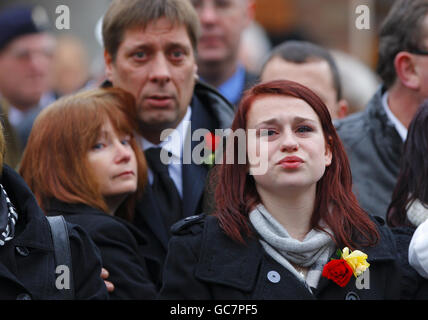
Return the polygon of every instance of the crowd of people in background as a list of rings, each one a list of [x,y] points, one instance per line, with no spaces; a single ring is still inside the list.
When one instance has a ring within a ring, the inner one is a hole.
[[[359,89],[357,72],[344,72],[345,55],[307,40],[287,40],[271,49],[261,27],[254,22],[255,6],[253,0],[113,0],[105,11],[101,27],[105,69],[102,77],[90,75],[88,54],[78,38],[54,36],[41,6],[11,6],[0,11],[0,167],[0,299],[208,299],[326,299],[428,299],[428,161],[424,155],[428,147],[428,0],[395,0],[380,29],[377,71],[382,82],[378,85],[373,74],[362,82],[372,83],[374,94],[366,106],[360,106],[366,89]],[[339,284],[324,275],[325,266],[340,253],[350,250],[369,262],[353,270],[356,280]],[[65,260],[66,272],[59,276],[57,267]],[[247,134],[244,142],[233,134],[241,131]],[[210,161],[195,162],[194,154]],[[219,129],[229,132],[229,136],[218,136]],[[264,166],[265,172],[256,171],[256,166]]]

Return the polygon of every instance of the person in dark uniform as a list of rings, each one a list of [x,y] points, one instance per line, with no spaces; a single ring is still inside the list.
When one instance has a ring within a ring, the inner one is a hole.
[[[87,231],[100,250],[103,266],[109,273],[108,281],[113,282],[114,290],[110,294],[111,299],[153,299],[156,295],[156,288],[150,280],[150,271],[144,252],[147,241],[144,236],[132,223],[136,200],[142,193],[147,177],[147,167],[142,153],[134,136],[134,131],[136,127],[134,117],[136,113],[135,101],[132,95],[118,88],[97,89],[63,97],[42,111],[35,123],[26,149],[23,156],[20,172],[34,193],[41,206],[49,216],[63,215],[67,221],[77,224]]]
[[[0,11],[0,111],[2,115],[2,123],[6,139],[7,149],[4,162],[15,169],[18,165],[34,121],[39,112],[49,103],[54,100],[49,91],[51,78],[52,58],[55,48],[55,39],[51,32],[47,11],[39,5],[14,5],[3,7]]]

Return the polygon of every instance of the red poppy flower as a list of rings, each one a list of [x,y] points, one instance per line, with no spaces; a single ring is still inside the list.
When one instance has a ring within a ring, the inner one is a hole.
[[[335,282],[341,287],[346,286],[353,274],[353,270],[349,265],[344,259],[331,260],[331,261],[325,265],[323,271],[321,275]]]
[[[214,153],[217,147],[220,142],[221,138],[220,136],[216,136],[210,132],[206,134],[204,138],[205,140],[206,147],[212,151]]]

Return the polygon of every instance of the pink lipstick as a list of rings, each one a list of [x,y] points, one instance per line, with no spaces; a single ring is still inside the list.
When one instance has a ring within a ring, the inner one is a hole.
[[[295,156],[287,156],[278,162],[279,165],[285,169],[296,169],[300,167],[304,161],[299,157]]]

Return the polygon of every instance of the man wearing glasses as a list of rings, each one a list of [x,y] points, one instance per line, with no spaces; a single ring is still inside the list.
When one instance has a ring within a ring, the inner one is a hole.
[[[369,102],[365,111],[351,116],[337,122],[336,127],[348,154],[351,165],[354,189],[361,206],[370,214],[385,218],[399,171],[402,146],[407,134],[407,128],[422,101],[428,97],[428,23],[428,0],[397,0],[380,28],[378,65],[377,70],[382,80],[383,84]]]

